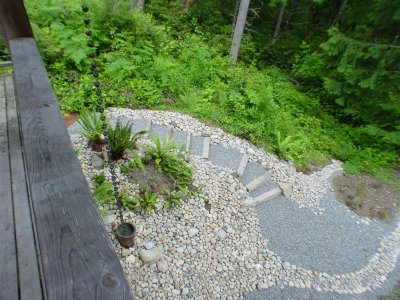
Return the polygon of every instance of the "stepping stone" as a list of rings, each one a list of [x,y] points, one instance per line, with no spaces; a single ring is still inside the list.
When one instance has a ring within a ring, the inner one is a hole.
[[[208,159],[209,155],[210,141],[210,137],[205,137],[204,139],[202,155],[202,158]]]
[[[149,137],[151,132],[151,126],[152,122],[150,118],[149,120],[148,118],[146,126],[146,130],[148,133],[147,132],[146,137]]]
[[[191,140],[190,145],[191,155],[197,155],[202,156],[203,152],[204,144],[204,138],[199,136],[191,136]]]
[[[167,138],[169,128],[167,126],[163,125],[152,125],[151,128],[151,132],[152,136],[157,137],[161,140],[163,140]]]
[[[215,145],[211,144],[210,146],[208,159],[214,164],[219,166],[226,167],[230,168],[233,172],[234,171],[236,170],[240,163],[241,158],[241,154],[238,150],[227,147],[226,147],[219,145]]]
[[[278,187],[275,188],[271,190],[254,198],[253,197],[252,205],[257,205],[261,203],[265,202],[274,198],[282,194],[282,190]]]
[[[266,170],[261,164],[249,161],[247,164],[247,165],[242,176],[241,175],[241,180],[243,184],[245,186],[258,177],[264,175],[266,172]]]
[[[251,190],[250,195],[253,199],[254,198],[263,194],[279,186],[274,182],[271,180],[269,180],[267,181],[252,191]]]
[[[176,130],[178,131],[172,131],[171,136],[170,136],[178,146],[182,146],[186,144],[187,136],[187,132]]]
[[[242,176],[244,172],[246,167],[249,160],[249,156],[248,154],[244,154],[241,161],[239,166],[237,170],[238,175],[241,176]]]
[[[173,128],[173,127],[169,125],[168,127],[167,125],[167,131],[165,137],[166,139],[170,139]]]
[[[246,185],[246,187],[249,191],[250,192],[254,190],[270,179],[271,175],[271,172],[267,172],[262,175],[256,178],[252,181]]]
[[[186,151],[187,153],[190,149],[191,136],[191,132],[189,131],[187,132],[186,143]]]

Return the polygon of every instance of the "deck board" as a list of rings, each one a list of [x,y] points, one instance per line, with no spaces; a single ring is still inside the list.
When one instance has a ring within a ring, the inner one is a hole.
[[[34,214],[45,287],[45,298],[50,299],[131,299],[132,295],[118,258],[114,252],[106,231],[92,199],[83,174],[62,119],[58,105],[34,40],[30,38],[10,40],[10,47],[14,68],[17,104],[19,112],[29,190]]]
[[[34,234],[32,216],[25,175],[25,171],[19,127],[13,82],[13,78],[9,76],[5,78],[6,109],[7,113],[8,135],[8,139],[9,149],[12,149],[9,154],[9,158],[11,171],[11,182],[14,211],[14,222],[16,242],[17,248],[18,274],[20,290],[20,299],[42,299],[42,292],[36,243]]]
[[[0,77],[0,175],[0,258],[0,299],[18,299],[19,295],[18,290],[18,279],[16,250],[14,230],[13,210],[11,184],[11,176],[9,160],[7,125],[5,90],[5,77]]]

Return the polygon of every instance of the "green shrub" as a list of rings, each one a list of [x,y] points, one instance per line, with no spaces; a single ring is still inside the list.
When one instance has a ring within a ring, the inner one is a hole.
[[[154,161],[155,167],[159,172],[163,172],[165,174],[173,181],[175,185],[178,190],[183,190],[187,188],[192,182],[192,171],[191,167],[186,164],[184,160],[186,153],[183,149],[183,147],[179,148],[172,139],[167,139],[161,140],[158,138],[153,137],[152,140],[155,146],[147,146],[143,149],[146,156],[150,157],[151,160]]]
[[[123,126],[118,120],[115,127],[110,127],[108,131],[108,135],[111,152],[112,159],[117,160],[121,158],[128,149],[133,149],[136,145],[137,140],[145,133],[145,131],[141,131],[134,134],[131,133],[133,124],[129,123]]]
[[[79,123],[82,127],[81,132],[83,136],[89,140],[89,144],[94,150],[98,150],[103,146],[104,142],[101,138],[104,130],[102,127],[105,122],[101,120],[101,114],[93,111],[85,111],[87,110],[81,112],[80,117]]]
[[[140,197],[135,198],[129,197],[127,192],[126,190],[122,193],[121,198],[121,200],[122,204],[132,210],[143,210],[147,212],[150,212],[155,209],[158,199],[159,195],[160,194],[151,192],[150,190],[146,188],[141,186],[139,189],[139,193]]]
[[[102,183],[96,186],[94,190],[92,195],[95,200],[97,204],[108,203],[115,201],[115,195],[112,183],[108,182],[102,182]]]

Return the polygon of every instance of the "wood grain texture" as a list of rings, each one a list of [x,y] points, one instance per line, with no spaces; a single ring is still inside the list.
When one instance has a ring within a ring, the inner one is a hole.
[[[26,165],[41,257],[44,280],[46,288],[45,295],[49,299],[131,299],[132,295],[119,261],[113,250],[105,229],[92,199],[83,174],[67,132],[62,120],[59,108],[35,43],[32,38],[10,40],[11,55],[14,65],[17,104],[19,109]]]
[[[5,86],[4,77],[0,77],[0,272],[0,299],[18,299],[18,286],[16,250],[14,230],[13,211],[10,172],[8,144],[7,125],[5,94]]]
[[[11,174],[11,182],[14,211],[14,222],[17,250],[18,272],[20,291],[20,300],[43,299],[41,284],[38,259],[32,219],[31,210],[27,187],[23,157],[23,152],[21,143],[18,119],[14,91],[13,80],[10,76],[5,78],[5,86],[7,119],[8,131],[9,154]]]
[[[25,9],[24,5],[22,0],[0,0],[0,32],[8,49],[9,49],[9,40],[11,39],[25,37],[33,37],[32,30]]]

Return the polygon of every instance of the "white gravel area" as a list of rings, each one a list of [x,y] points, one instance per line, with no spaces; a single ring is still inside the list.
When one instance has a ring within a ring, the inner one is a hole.
[[[277,285],[304,288],[310,288],[320,291],[331,291],[344,294],[359,294],[380,286],[395,266],[400,250],[400,223],[391,235],[382,239],[380,248],[368,265],[352,273],[342,274],[329,274],[306,270],[281,260],[279,256],[268,249],[268,242],[260,233],[258,217],[254,207],[245,207],[241,204],[249,195],[240,180],[231,176],[232,170],[215,165],[209,161],[198,156],[191,156],[190,163],[194,171],[194,185],[200,189],[199,193],[172,210],[168,210],[158,207],[155,212],[149,214],[138,212],[124,211],[124,220],[131,222],[136,226],[136,245],[129,249],[122,248],[115,239],[113,231],[118,222],[115,213],[116,205],[103,205],[106,213],[103,217],[107,230],[134,292],[139,299],[183,299],[187,298],[204,299],[237,299],[242,297],[242,293]],[[293,165],[255,147],[246,141],[227,134],[219,129],[208,126],[186,115],[174,112],[120,109],[109,109],[108,113],[116,117],[122,116],[134,119],[151,119],[154,124],[173,125],[175,130],[190,131],[196,135],[211,135],[211,143],[227,146],[249,154],[252,162],[258,162],[272,171],[272,179],[277,182],[287,182],[293,184],[292,200],[300,206],[317,210],[319,200],[330,187],[328,179],[331,174],[340,169],[340,163],[336,161],[319,172],[309,175],[296,172]],[[91,151],[85,147],[87,142],[80,134],[72,134],[71,138],[90,188],[93,188],[93,177],[103,171],[108,178],[110,176],[107,166],[101,172],[91,167]],[[119,185],[128,187],[133,196],[137,192],[137,186],[117,171]],[[207,201],[211,206],[204,205]]]

